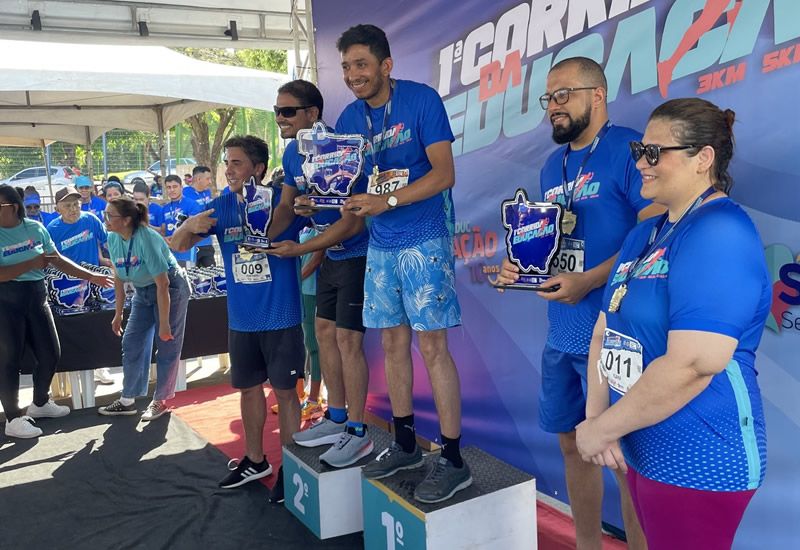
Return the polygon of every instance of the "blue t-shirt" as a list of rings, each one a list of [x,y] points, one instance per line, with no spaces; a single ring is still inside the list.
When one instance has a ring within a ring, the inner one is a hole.
[[[183,188],[183,197],[195,202],[198,208],[198,211],[205,211],[212,199],[211,191],[207,189],[202,192],[198,192],[192,186],[187,186]],[[197,246],[212,246],[212,242],[210,237],[206,238],[197,243]]]
[[[410,185],[432,169],[425,150],[430,145],[444,141],[453,142],[454,138],[442,100],[435,90],[424,84],[403,80],[396,80],[391,100],[391,108],[383,135],[381,134],[386,106],[367,110],[366,100],[357,100],[348,105],[342,113],[336,125],[337,133],[364,135],[369,140],[370,133],[366,120],[367,115],[371,117],[375,143],[368,143],[365,155],[364,174],[371,174],[375,162],[372,153],[373,147],[376,152],[380,171],[395,169],[409,169],[408,181]],[[381,250],[397,250],[414,246],[432,239],[452,236],[454,220],[454,210],[450,189],[413,204],[401,206],[371,218],[370,229],[370,245]]]
[[[156,229],[160,229],[161,225],[164,223],[163,212],[163,207],[157,203],[151,202],[148,205],[148,209],[149,225]]]
[[[27,216],[27,218],[32,220],[41,223],[46,227],[55,219],[59,217],[59,214],[54,212],[48,212],[41,210],[38,216]]]
[[[52,221],[47,228],[57,248],[62,255],[77,263],[86,262],[93,265],[99,265],[99,247],[106,243],[108,239],[107,231],[103,223],[93,214],[89,212],[81,212],[77,222],[70,224],[66,223],[61,216]]]
[[[179,217],[185,216],[188,217],[202,211],[195,201],[183,196],[181,199],[164,204],[162,208],[163,221],[165,225],[165,236],[170,237],[174,232],[179,222]],[[178,261],[195,261],[196,255],[196,248],[192,247],[189,251],[182,252],[172,251]]]
[[[310,296],[316,296],[316,282],[319,269],[316,269],[313,273],[301,281],[301,290],[302,294]],[[318,234],[314,228],[310,227],[306,227],[299,232],[298,241],[301,245]],[[313,256],[313,253],[306,253],[301,258],[301,275],[302,273],[302,269],[306,266]]]
[[[126,240],[116,233],[110,233],[108,240],[109,252],[118,277],[124,281],[130,281],[137,287],[145,287],[154,284],[154,277],[177,267],[177,260],[161,235],[149,226],[142,226],[135,231],[130,240]],[[130,250],[130,259],[127,258]]]
[[[107,202],[96,195],[92,195],[89,203],[81,203],[81,210],[85,212],[90,212],[102,220],[103,218]]]
[[[257,283],[240,283],[235,280],[232,263],[238,258],[238,246],[244,239],[245,204],[240,200],[241,194],[231,192],[217,197],[208,205],[215,210],[212,216],[218,221],[210,233],[216,235],[221,251],[227,283],[227,298],[229,325],[232,330],[243,332],[255,332],[284,329],[298,325],[302,319],[299,278],[299,263],[297,258],[282,258],[267,256],[271,280]],[[305,223],[304,219],[296,217],[293,223],[275,240],[297,240],[299,230]],[[273,207],[279,203],[279,192],[273,195]]]
[[[629,464],[643,476],[663,483],[702,490],[735,491],[754,489],[763,482],[766,463],[766,435],[762,403],[754,365],[756,353],[771,303],[772,288],[760,237],[748,215],[730,199],[722,198],[705,204],[687,216],[662,243],[659,238],[627,283],[627,292],[617,313],[606,313],[607,327],[637,340],[642,346],[644,370],[655,359],[666,354],[668,333],[672,330],[694,330],[726,335],[738,340],[736,351],[726,369],[713,377],[709,386],[679,411],[656,425],[633,432],[622,438],[622,449]],[[658,220],[647,220],[634,229],[625,241],[603,297],[603,310],[607,312],[611,295],[624,282],[624,275],[644,249]],[[609,389],[612,404],[622,398],[618,392]]]
[[[56,248],[48,232],[41,223],[25,218],[20,224],[12,228],[0,228],[0,267],[8,267],[31,259],[38,255],[55,252]],[[16,277],[13,281],[36,281],[44,279],[45,275],[43,270],[37,269],[28,271]]]
[[[562,234],[562,248],[566,244],[563,239],[571,239],[573,243],[584,242],[584,271],[594,268],[617,253],[626,235],[637,223],[637,214],[651,203],[641,197],[641,177],[629,152],[629,141],[641,140],[641,133],[625,127],[611,126],[583,168],[580,179],[573,189],[572,211],[577,215],[577,226],[571,235]],[[572,305],[555,302],[548,302],[549,329],[547,345],[561,352],[584,355],[588,353],[593,328],[599,314],[603,291],[602,287],[589,292],[579,303]],[[566,204],[563,188],[563,158],[568,145],[564,145],[549,156],[540,173],[541,192],[544,201]],[[567,167],[567,177],[570,183],[574,180],[590,146],[580,150],[569,152]]]
[[[300,194],[309,194],[311,190],[303,173],[302,165],[306,157],[299,153],[297,140],[292,140],[285,149],[282,160],[285,177],[284,184],[296,188]],[[344,241],[327,249],[326,254],[331,260],[342,260],[366,255],[369,242],[369,233],[365,226],[363,231]],[[317,212],[311,218],[317,233],[321,233],[342,217],[338,210],[329,209]],[[367,179],[362,177],[352,187],[352,194],[365,193],[367,189]]]

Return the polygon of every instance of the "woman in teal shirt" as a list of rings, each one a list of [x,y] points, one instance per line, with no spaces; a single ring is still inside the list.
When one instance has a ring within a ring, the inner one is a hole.
[[[100,286],[110,287],[113,281],[108,277],[85,270],[59,254],[47,231],[41,223],[26,218],[22,197],[16,189],[7,185],[0,185],[0,398],[6,417],[5,434],[10,437],[31,438],[41,435],[43,431],[34,425],[34,418],[61,417],[70,412],[68,407],[55,404],[49,397],[49,389],[60,355],[60,345],[53,318],[47,300],[44,269],[47,265],[52,265],[70,276],[87,280]],[[31,348],[37,360],[33,373],[34,398],[24,417],[18,406],[19,384],[19,369],[26,346]]]
[[[111,416],[137,414],[134,398],[146,395],[154,336],[157,330],[157,381],[153,399],[141,417],[144,421],[154,420],[167,412],[166,401],[174,396],[190,291],[185,275],[161,235],[149,226],[147,207],[126,196],[110,200],[104,214],[109,235],[108,246],[115,273],[116,313],[112,322],[112,331],[122,338],[123,388],[121,397],[108,406],[99,408],[99,414]],[[124,282],[132,282],[135,291],[127,324],[123,335],[122,328],[125,297]]]

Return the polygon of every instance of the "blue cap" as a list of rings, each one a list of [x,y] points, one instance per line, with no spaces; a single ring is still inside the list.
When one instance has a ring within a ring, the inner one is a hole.
[[[93,183],[89,177],[81,175],[74,178],[73,182],[75,187],[79,188],[82,187],[93,187]]]
[[[33,193],[25,195],[23,202],[24,202],[24,206],[39,205],[41,204],[41,200],[38,194]]]

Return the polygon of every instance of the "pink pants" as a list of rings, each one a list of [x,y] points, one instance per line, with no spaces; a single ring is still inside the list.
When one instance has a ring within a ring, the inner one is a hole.
[[[756,490],[728,492],[705,491],[675,486],[651,480],[642,476],[629,467],[627,478],[635,510],[647,541],[649,550],[729,550],[745,510]]]

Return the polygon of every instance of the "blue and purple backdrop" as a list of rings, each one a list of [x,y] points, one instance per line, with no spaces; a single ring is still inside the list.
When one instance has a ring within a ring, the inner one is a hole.
[[[544,92],[547,70],[560,59],[577,55],[592,57],[606,68],[612,122],[643,130],[649,112],[666,98],[699,96],[736,111],[736,155],[731,167],[735,182],[733,197],[744,205],[760,229],[774,283],[773,308],[757,359],[768,425],[768,468],[765,484],[751,503],[737,537],[735,548],[792,548],[800,542],[800,478],[797,474],[800,434],[800,364],[796,358],[800,336],[800,166],[797,162],[800,124],[795,94],[800,87],[800,0],[540,0],[526,1],[443,0],[378,2],[362,0],[313,1],[320,86],[326,99],[325,119],[332,124],[352,97],[342,80],[336,40],[342,31],[356,23],[374,23],[387,31],[394,60],[393,76],[428,83],[443,96],[454,133],[457,183],[454,189],[457,219],[455,237],[459,297],[463,310],[463,326],[450,332],[450,345],[461,375],[463,396],[463,439],[536,476],[539,490],[566,502],[564,475],[556,438],[538,429],[537,394],[540,382],[540,354],[546,335],[545,304],[529,293],[499,294],[488,285],[505,251],[498,204],[523,186],[533,200],[539,199],[538,173],[553,146],[548,123],[536,99]],[[435,440],[439,433],[427,373],[415,348],[415,407],[420,433]],[[371,373],[369,409],[386,418],[390,416],[378,336],[368,336]],[[608,474],[603,519],[621,526],[614,482]]]

